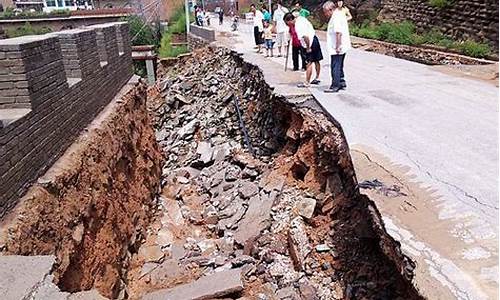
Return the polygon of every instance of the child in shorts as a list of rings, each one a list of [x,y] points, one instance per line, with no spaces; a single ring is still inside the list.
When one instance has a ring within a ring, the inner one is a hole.
[[[269,22],[269,21],[264,20],[263,22],[264,30],[264,34],[263,32],[265,42],[266,50],[266,57],[270,57],[269,56],[273,57],[273,27]],[[269,54],[270,52],[270,56]]]

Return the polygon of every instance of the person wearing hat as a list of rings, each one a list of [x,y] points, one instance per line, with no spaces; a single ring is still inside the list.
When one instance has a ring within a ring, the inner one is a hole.
[[[346,54],[351,48],[351,43],[346,13],[342,9],[342,1],[328,1],[323,4],[323,11],[326,17],[330,18],[327,31],[327,46],[328,52],[331,58],[331,69],[332,83],[329,89],[324,91],[328,93],[335,93],[347,87],[344,75],[344,62]]]
[[[294,26],[297,36],[305,53],[306,63],[306,79],[304,83],[300,83],[297,87],[307,87],[311,84],[319,84],[320,82],[319,78],[321,69],[320,62],[323,58],[319,40],[316,35],[314,28],[310,21],[300,15],[296,18],[291,12],[287,12],[283,18],[288,27]],[[316,78],[311,81],[313,69],[313,64],[316,71]]]

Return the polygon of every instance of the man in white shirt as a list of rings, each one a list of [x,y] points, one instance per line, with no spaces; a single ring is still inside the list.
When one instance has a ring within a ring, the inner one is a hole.
[[[327,44],[328,52],[331,57],[331,69],[332,83],[329,89],[324,91],[328,93],[335,93],[342,89],[346,89],[346,84],[344,76],[344,62],[346,53],[351,49],[351,43],[348,25],[348,21],[345,13],[342,9],[342,1],[328,1],[323,4],[323,11],[326,16],[331,18],[328,24],[327,37]]]
[[[263,21],[264,17],[262,12],[260,10],[256,9],[255,4],[251,4],[250,8],[254,15],[253,21],[254,29],[254,36],[256,45],[258,50],[257,52],[260,53],[261,51],[261,45],[264,44],[263,33],[264,28],[263,27]]]
[[[311,84],[319,84],[320,82],[319,78],[321,69],[320,62],[323,58],[319,40],[316,35],[313,25],[304,17],[300,16],[296,17],[290,12],[285,14],[284,21],[289,26],[294,26],[298,38],[305,53],[306,61],[306,82],[298,85],[298,87],[307,87]],[[313,64],[316,71],[316,78],[310,82],[313,70]]]
[[[285,7],[282,6],[282,2],[283,1],[279,0],[277,4],[277,8],[275,9],[273,17],[273,21],[274,27],[276,31],[276,38],[275,42],[278,50],[278,57],[282,57],[282,53],[281,49],[283,45],[284,48],[287,41],[287,34],[288,28],[283,19],[285,15],[289,10]]]

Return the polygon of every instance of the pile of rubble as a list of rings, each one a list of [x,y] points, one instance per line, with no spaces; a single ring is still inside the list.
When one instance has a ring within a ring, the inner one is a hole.
[[[158,216],[129,270],[127,293],[130,298],[159,299],[395,299],[420,299],[411,283],[412,265],[400,252],[395,242],[386,235],[375,208],[369,200],[359,194],[348,148],[340,127],[320,112],[304,107],[298,107],[275,95],[265,82],[259,69],[245,62],[236,54],[220,48],[206,48],[182,59],[178,64],[170,68],[151,93],[149,107],[155,118],[156,137],[166,157],[158,203]]]

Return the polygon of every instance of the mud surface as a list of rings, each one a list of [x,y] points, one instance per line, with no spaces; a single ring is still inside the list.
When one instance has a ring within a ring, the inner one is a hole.
[[[3,254],[36,255],[54,254],[57,258],[54,273],[55,282],[64,291],[73,292],[95,288],[103,295],[110,298],[124,297],[129,261],[133,253],[137,252],[150,221],[161,170],[161,157],[146,109],[146,90],[144,85],[139,85],[131,90],[116,103],[110,104],[64,155],[29,191],[11,215],[11,219],[4,220],[2,227],[5,235]]]
[[[150,93],[149,106],[155,116],[156,136],[166,158],[163,168],[162,191],[158,199],[157,219],[151,228],[145,243],[134,258],[129,278],[128,294],[133,298],[161,299],[181,291],[187,295],[203,283],[199,278],[216,275],[223,278],[235,269],[241,270],[243,284],[204,290],[206,298],[216,297],[256,299],[421,299],[411,283],[414,265],[399,251],[399,245],[386,234],[379,214],[373,203],[359,192],[348,148],[340,126],[317,110],[293,105],[284,98],[274,95],[265,82],[259,69],[243,61],[239,56],[226,50],[207,48],[182,59],[165,73]]]

